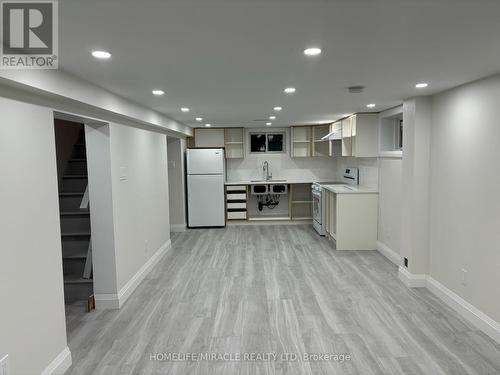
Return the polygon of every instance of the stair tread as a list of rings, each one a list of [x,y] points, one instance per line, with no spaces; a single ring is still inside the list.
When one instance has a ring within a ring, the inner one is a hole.
[[[81,215],[89,216],[90,214],[91,213],[87,210],[82,210],[78,211],[62,211],[60,212],[60,216],[83,216]]]
[[[92,278],[88,279],[84,279],[81,274],[67,274],[69,275],[64,275],[64,284],[92,284],[93,282]]]
[[[90,236],[91,234],[91,232],[87,232],[89,231],[85,232],[63,232],[61,233],[61,237],[68,237],[85,236]]]
[[[87,179],[88,177],[88,175],[86,174],[66,174],[61,178],[66,179]]]
[[[88,160],[85,158],[72,158],[67,161],[71,162],[85,162]]]
[[[68,256],[63,255],[63,261],[64,259],[71,260],[77,260],[79,259],[86,260],[87,258],[86,254],[78,254],[74,255],[66,255]]]
[[[86,193],[84,192],[61,192],[60,191],[59,196],[82,196]]]

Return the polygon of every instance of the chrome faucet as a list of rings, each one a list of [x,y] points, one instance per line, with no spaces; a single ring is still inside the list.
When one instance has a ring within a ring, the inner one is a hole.
[[[266,181],[268,181],[272,179],[272,173],[269,172],[269,165],[268,161],[265,161],[263,165],[263,177],[264,177]]]

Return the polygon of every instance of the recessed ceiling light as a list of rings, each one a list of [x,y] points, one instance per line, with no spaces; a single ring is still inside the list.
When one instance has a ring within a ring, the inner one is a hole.
[[[189,112],[190,110],[190,109],[186,107],[182,107],[181,110],[183,112]]]
[[[367,104],[367,107],[369,108],[373,108],[377,105],[375,104],[371,103],[373,104]]]
[[[282,107],[281,106],[277,106],[272,109],[275,111],[281,111],[282,109]]]
[[[92,51],[92,56],[99,59],[108,59],[112,56],[111,55],[109,52],[103,51]]]
[[[266,123],[267,126],[271,126],[273,124],[270,122],[266,122]]]
[[[158,96],[164,95],[164,91],[159,89],[154,89],[156,90],[152,90],[152,94]]]
[[[275,120],[276,118],[276,116],[269,116],[270,121],[271,120]]]
[[[296,89],[293,87],[288,87],[284,89],[284,92],[288,94],[291,94],[296,92]]]
[[[424,88],[428,87],[428,83],[419,83],[414,86],[417,88]]]
[[[316,47],[311,47],[304,50],[304,54],[308,56],[316,56],[320,54],[321,54],[322,50],[320,48]]]
[[[211,124],[208,123],[204,125],[207,127],[211,127]]]
[[[203,121],[203,118],[201,117],[196,117],[195,120],[199,122]]]

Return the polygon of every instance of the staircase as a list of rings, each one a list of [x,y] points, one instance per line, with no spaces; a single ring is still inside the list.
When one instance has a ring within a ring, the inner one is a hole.
[[[69,303],[81,300],[87,301],[93,292],[91,245],[90,215],[88,200],[88,182],[85,137],[83,126],[77,142],[73,147],[72,158],[69,159],[59,186],[59,199],[63,266],[65,301]]]

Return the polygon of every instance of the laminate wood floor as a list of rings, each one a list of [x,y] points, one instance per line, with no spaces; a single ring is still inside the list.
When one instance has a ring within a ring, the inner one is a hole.
[[[84,314],[82,305],[68,306],[67,319],[69,345],[74,360],[68,374],[201,374],[416,374],[434,375],[445,374],[500,374],[500,346],[465,321],[425,289],[407,289],[398,279],[396,267],[376,251],[352,252],[334,251],[332,242],[317,236],[310,226],[289,226],[231,226],[224,229],[208,229],[192,230],[172,236],[172,248],[132,295],[121,310],[99,311]],[[261,358],[255,361],[167,361],[167,353],[232,353],[234,359],[235,353],[275,353],[278,358]],[[285,360],[281,353],[293,353],[301,357],[305,353],[350,354],[351,360]],[[150,360],[153,353],[160,353],[155,360]]]

